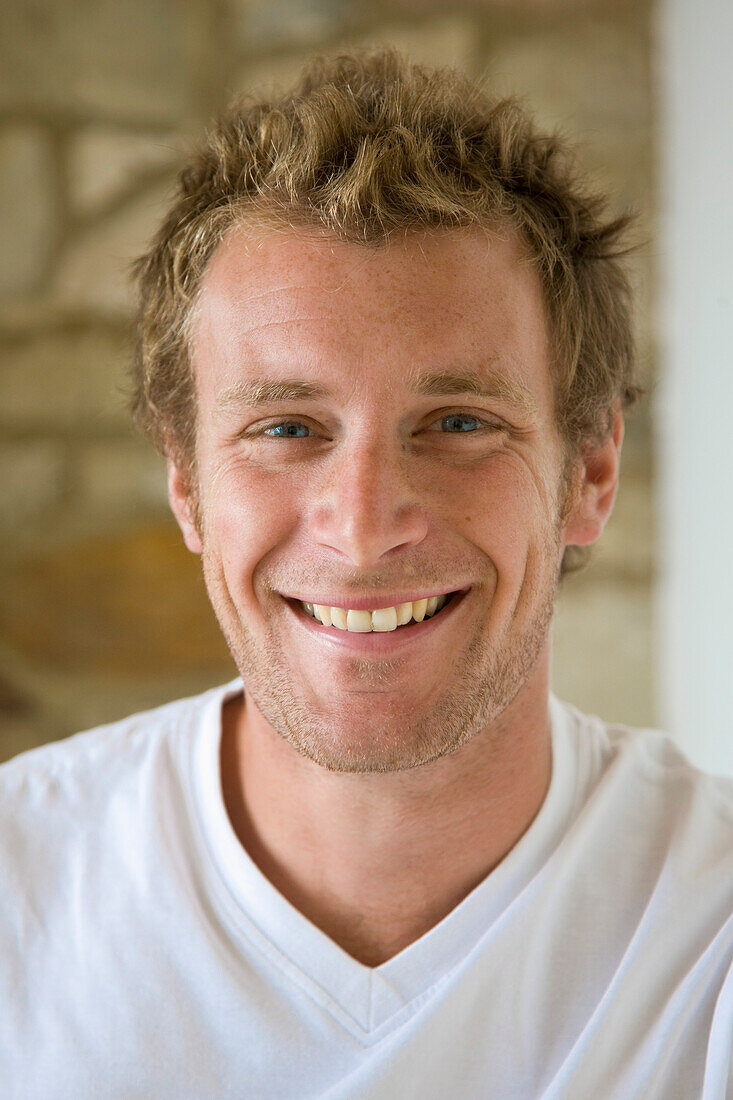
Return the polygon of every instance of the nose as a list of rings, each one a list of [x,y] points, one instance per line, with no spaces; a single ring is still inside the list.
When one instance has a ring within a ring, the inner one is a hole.
[[[428,528],[427,514],[417,486],[407,467],[409,460],[396,441],[387,442],[381,437],[343,443],[340,455],[331,460],[321,483],[315,487],[310,518],[310,534],[315,541],[344,555],[357,569],[373,566],[391,551],[416,545],[425,538]]]

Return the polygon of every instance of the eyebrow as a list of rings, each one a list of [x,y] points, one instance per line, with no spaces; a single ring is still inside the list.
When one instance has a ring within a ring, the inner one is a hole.
[[[492,370],[486,373],[445,371],[431,372],[414,371],[407,377],[408,387],[413,393],[424,396],[442,396],[466,394],[502,401],[531,417],[539,412],[536,399],[531,390],[522,383]],[[225,410],[238,406],[256,407],[274,403],[334,397],[332,391],[322,384],[293,378],[278,379],[256,378],[239,381],[219,393],[216,402],[218,409]]]
[[[426,372],[415,371],[408,380],[409,388],[415,393],[425,396],[445,396],[455,394],[468,394],[500,401],[516,408],[527,415],[536,415],[539,411],[537,401],[531,390],[521,382],[496,371],[490,370],[485,373],[469,371],[459,372],[450,371]]]

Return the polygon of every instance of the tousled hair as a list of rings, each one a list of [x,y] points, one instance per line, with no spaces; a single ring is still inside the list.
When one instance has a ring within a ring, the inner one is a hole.
[[[133,416],[158,449],[175,460],[195,494],[196,407],[188,324],[206,266],[227,232],[239,222],[326,231],[341,240],[372,248],[383,246],[398,234],[473,226],[507,226],[519,232],[539,273],[551,332],[556,425],[566,449],[568,473],[586,445],[597,445],[609,436],[615,404],[627,411],[644,392],[635,379],[630,286],[623,264],[632,216],[607,217],[605,200],[588,189],[575,167],[572,150],[558,135],[541,133],[517,99],[497,99],[456,71],[413,65],[393,49],[313,59],[293,89],[271,98],[239,97],[223,114],[201,149],[180,174],[176,197],[148,252],[137,261],[135,271],[140,291],[139,336],[133,371]],[[560,575],[585,565],[589,548],[567,547]]]

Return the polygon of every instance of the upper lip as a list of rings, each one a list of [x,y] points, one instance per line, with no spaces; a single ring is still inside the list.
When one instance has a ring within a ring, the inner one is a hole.
[[[353,595],[316,597],[309,595],[286,593],[280,593],[284,598],[312,604],[355,610],[371,610],[391,607],[406,603],[410,603],[433,596],[447,595],[459,591],[468,591],[468,586],[464,589],[457,589],[453,587],[402,593],[386,592],[373,593],[362,596]]]

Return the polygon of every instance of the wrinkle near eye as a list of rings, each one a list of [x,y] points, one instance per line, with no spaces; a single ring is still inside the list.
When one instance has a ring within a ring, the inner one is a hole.
[[[507,441],[507,446],[495,452],[494,457],[497,463],[506,463],[509,467],[513,478],[521,480],[522,486],[532,487],[533,494],[541,503],[543,511],[550,513],[553,509],[554,493],[553,487],[533,461],[528,460],[526,451],[520,450]]]

